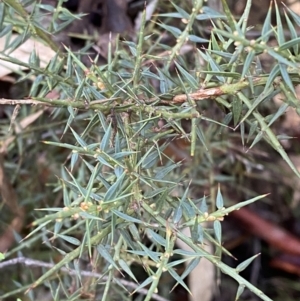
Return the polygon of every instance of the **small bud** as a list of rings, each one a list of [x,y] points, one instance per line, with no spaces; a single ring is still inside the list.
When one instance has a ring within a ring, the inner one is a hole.
[[[76,212],[73,216],[72,214],[72,218],[75,220],[79,219],[80,215],[77,213]]]

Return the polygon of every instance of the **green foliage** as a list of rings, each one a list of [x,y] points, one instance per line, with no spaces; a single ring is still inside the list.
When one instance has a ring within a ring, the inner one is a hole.
[[[238,274],[256,258],[251,258],[234,268],[229,267],[221,261],[222,252],[227,252],[222,245],[222,220],[227,214],[266,196],[257,196],[236,204],[228,198],[223,197],[218,183],[226,184],[233,180],[231,176],[215,171],[215,166],[221,166],[227,159],[227,150],[231,144],[229,138],[239,128],[241,144],[249,149],[264,141],[279,153],[296,175],[300,175],[283,148],[271,126],[292,106],[299,114],[300,110],[294,87],[299,82],[299,38],[296,38],[295,23],[299,24],[300,17],[288,9],[284,15],[292,40],[286,40],[279,10],[275,5],[277,27],[271,25],[271,7],[262,28],[261,36],[254,40],[247,39],[247,22],[251,5],[250,0],[241,19],[235,20],[224,0],[224,14],[214,11],[199,0],[193,1],[195,6],[184,9],[172,2],[172,11],[158,16],[160,21],[155,24],[147,23],[144,11],[137,42],[118,42],[115,53],[110,53],[107,64],[99,67],[96,59],[87,67],[81,60],[84,50],[77,54],[66,46],[63,53],[50,38],[78,17],[62,7],[62,1],[58,1],[57,8],[39,4],[35,1],[18,1],[3,0],[0,4],[0,35],[6,37],[6,46],[1,53],[2,59],[28,68],[29,72],[23,74],[19,80],[34,79],[29,93],[32,103],[38,101],[55,108],[40,126],[49,133],[43,139],[43,151],[60,153],[56,159],[62,167],[51,184],[52,194],[46,195],[49,203],[37,213],[33,213],[32,231],[18,246],[7,253],[6,258],[19,252],[26,254],[28,248],[42,241],[47,250],[48,260],[54,261],[58,254],[61,259],[37,279],[35,274],[26,277],[26,283],[16,283],[16,288],[2,293],[1,299],[29,290],[29,297],[35,301],[35,288],[43,284],[49,288],[54,300],[79,300],[82,288],[82,266],[78,260],[91,260],[93,268],[97,266],[105,280],[99,287],[99,278],[88,279],[89,288],[102,296],[102,300],[112,299],[111,292],[119,299],[121,294],[112,289],[116,284],[124,288],[117,273],[126,274],[132,281],[137,282],[130,266],[142,263],[147,273],[147,278],[136,286],[134,291],[149,287],[144,300],[149,300],[157,290],[162,274],[167,270],[175,281],[188,289],[183,280],[203,257],[215,264],[218,269],[234,278],[238,283],[237,299],[246,287],[263,300],[272,300]],[[33,52],[27,64],[9,54],[30,37],[39,40],[58,52],[44,69],[40,65],[38,53]],[[193,166],[172,160],[165,151],[172,141],[180,138],[190,141],[190,154],[196,158]],[[212,21],[213,29],[207,49],[201,48],[191,52],[189,58],[178,53],[188,39],[193,46],[208,41],[200,36],[201,21]],[[174,246],[177,237],[194,249],[185,260],[170,262],[172,254],[184,254]],[[280,108],[273,107],[272,115],[265,115],[263,108],[277,93],[282,93],[284,103]],[[264,53],[274,60],[272,70],[262,73],[259,54]],[[176,43],[171,47],[161,40],[161,31],[169,32],[176,37]],[[74,293],[67,292],[70,278],[64,267],[70,268],[75,274]],[[54,13],[48,28],[43,27],[40,21],[45,11]],[[225,112],[214,116],[204,114],[215,104]],[[205,252],[203,238],[214,244],[216,254]],[[192,259],[182,275],[177,274],[176,265]],[[21,156],[25,131],[14,145]],[[186,19],[185,25],[176,26],[170,21],[175,18]],[[275,36],[278,45],[274,49],[267,43],[271,36]],[[208,196],[202,198],[192,192],[195,187],[203,193],[208,190]],[[46,96],[54,90],[59,94],[59,99],[50,99]],[[181,230],[189,226],[193,237],[187,237]],[[21,110],[19,118],[36,109],[30,108]],[[58,205],[49,197],[62,196]],[[13,30],[19,33],[17,39],[11,40]],[[25,8],[30,4],[34,4],[30,15]],[[213,236],[209,225],[206,221],[213,221]],[[169,55],[159,56],[166,49]],[[147,235],[149,242],[142,240]]]

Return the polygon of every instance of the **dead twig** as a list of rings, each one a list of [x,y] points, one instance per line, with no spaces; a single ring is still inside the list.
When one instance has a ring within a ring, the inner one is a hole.
[[[238,219],[241,225],[249,232],[257,236],[266,241],[277,249],[281,251],[291,255],[300,256],[300,242],[299,238],[293,235],[284,229],[277,225],[260,217],[256,214],[250,210],[246,208],[242,208],[239,210],[234,211],[229,214],[234,218]]]

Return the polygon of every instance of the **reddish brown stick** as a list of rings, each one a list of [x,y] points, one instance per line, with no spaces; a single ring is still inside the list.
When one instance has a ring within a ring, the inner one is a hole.
[[[259,237],[275,247],[279,250],[286,253],[294,255],[300,256],[300,239],[287,231],[283,229],[279,226],[260,217],[256,214],[250,210],[246,208],[241,208],[240,210],[234,211],[229,215],[237,219],[238,219],[242,226],[246,228],[247,231]]]
[[[299,256],[295,256],[288,254],[280,254],[280,255],[272,259],[270,263],[270,266],[283,270],[289,273],[295,274],[300,276],[300,258]]]

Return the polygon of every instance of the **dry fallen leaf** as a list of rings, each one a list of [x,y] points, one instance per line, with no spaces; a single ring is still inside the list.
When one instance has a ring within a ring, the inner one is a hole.
[[[299,15],[300,15],[300,3],[299,1],[291,0],[287,0],[286,3],[287,6],[294,12]]]
[[[15,58],[23,62],[28,63],[31,53],[35,50],[40,59],[41,67],[45,67],[51,59],[56,54],[50,47],[46,46],[40,42],[32,39],[28,39],[28,40],[15,50],[9,54],[10,57]],[[20,70],[24,70],[27,68],[2,60],[1,58],[5,56],[0,54],[0,73],[0,79],[5,76],[16,71]],[[5,44],[6,36],[0,38],[0,50],[5,49]],[[11,40],[17,39],[17,35],[12,35]]]

